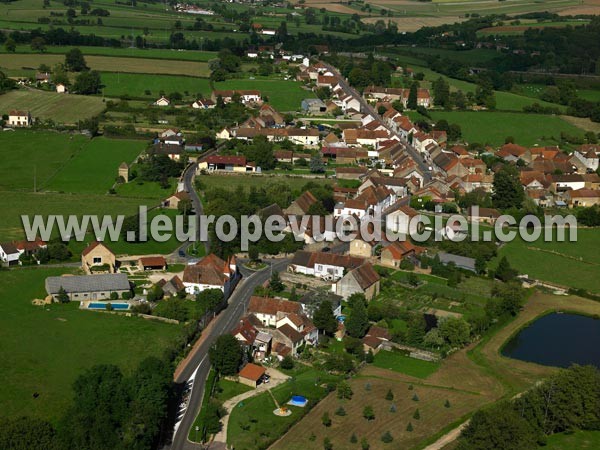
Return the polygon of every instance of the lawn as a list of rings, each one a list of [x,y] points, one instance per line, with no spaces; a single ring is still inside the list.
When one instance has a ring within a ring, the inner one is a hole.
[[[34,89],[17,89],[4,94],[0,95],[0,111],[5,112],[14,109],[27,110],[31,112],[32,117],[46,120],[51,119],[56,123],[71,124],[76,124],[79,120],[83,120],[98,115],[106,108],[103,99],[99,97],[75,95],[69,94],[68,95]]]
[[[227,441],[238,450],[254,450],[258,448],[265,448],[286,432],[292,424],[296,422],[309,411],[308,407],[302,408],[293,406],[289,407],[293,414],[287,417],[277,417],[273,415],[273,411],[276,407],[274,401],[267,391],[240,403],[232,411],[229,419]],[[313,404],[323,398],[327,392],[323,384],[337,379],[335,377],[308,367],[297,369],[290,380],[272,389],[272,393],[281,405],[287,403],[293,395],[302,395],[309,399]]]
[[[0,416],[9,417],[29,415],[51,420],[56,423],[69,405],[72,397],[71,383],[86,369],[96,364],[116,364],[126,372],[132,371],[142,359],[151,355],[160,356],[162,351],[174,342],[180,331],[179,326],[132,317],[127,317],[79,310],[77,302],[65,305],[59,304],[44,307],[32,306],[31,299],[44,297],[44,279],[48,276],[64,274],[66,269],[35,268],[6,271],[0,271],[0,367],[3,381],[0,387]],[[33,392],[40,393],[37,398],[32,397]]]
[[[149,199],[162,200],[171,195],[175,191],[176,185],[176,179],[174,178],[169,180],[171,185],[167,188],[162,187],[159,182],[150,182],[139,179],[135,179],[127,183],[118,184],[115,189],[119,197],[129,197],[143,199]]]
[[[405,374],[411,376],[424,379],[429,377],[433,373],[439,369],[439,363],[420,360],[406,356],[399,352],[382,350],[375,355],[374,366]]]
[[[253,80],[247,79],[233,79],[222,82],[216,84],[216,89],[255,89],[260,91],[262,95],[268,97],[270,104],[278,110],[283,112],[300,110],[301,101],[306,98],[314,98],[315,96],[312,91],[304,89],[300,82],[294,81],[263,79],[257,79]]]
[[[237,382],[224,379],[222,379],[217,382],[216,399],[222,402],[242,394],[253,389],[246,385]]]
[[[559,142],[561,132],[574,136],[583,137],[583,131],[558,117],[547,115],[487,111],[475,112],[441,112],[435,111],[430,114],[434,120],[446,119],[450,123],[456,123],[461,126],[463,138],[470,143],[475,142],[497,146],[504,144],[506,136],[511,136],[515,138],[515,142],[524,146],[543,145],[555,145]]]
[[[2,163],[0,167],[0,190],[23,190],[34,191],[34,176],[37,181],[38,189],[44,184],[87,144],[88,139],[83,136],[70,136],[66,134],[46,132],[37,132],[26,130],[18,130],[14,132],[0,132],[0,159]]]
[[[43,190],[78,193],[106,193],[113,185],[117,176],[119,165],[123,162],[130,164],[146,148],[146,142],[139,140],[119,140],[100,137],[92,140],[87,140],[76,155],[46,183],[42,186]]]
[[[85,48],[82,49],[87,64],[91,69],[106,72],[112,72],[116,71],[128,73],[166,74],[196,76],[207,76],[211,73],[206,62],[159,59],[150,59],[131,57],[120,57],[89,55],[85,54]],[[64,56],[56,54],[14,54],[7,58],[3,58],[0,67],[11,70],[20,70],[26,73],[33,71],[41,64],[45,64],[51,67],[64,61]]]
[[[576,431],[572,433],[562,433],[553,435],[548,437],[546,446],[540,447],[549,450],[570,450],[574,449],[581,450],[591,450],[600,448],[600,431]]]
[[[531,243],[517,239],[500,247],[498,258],[489,265],[494,269],[500,257],[506,256],[513,267],[533,278],[551,282],[570,287],[587,289],[592,292],[600,293],[600,279],[598,275],[600,267],[600,258],[597,250],[600,243],[600,228],[586,229],[577,229],[577,242],[544,242],[543,237]]]

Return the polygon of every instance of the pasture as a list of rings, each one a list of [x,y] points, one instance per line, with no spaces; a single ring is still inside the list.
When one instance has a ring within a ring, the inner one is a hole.
[[[450,123],[456,123],[461,126],[463,139],[470,143],[476,142],[496,146],[504,144],[506,136],[513,136],[516,143],[526,146],[541,145],[557,145],[560,140],[561,131],[571,136],[583,136],[582,130],[556,116],[495,111],[441,112],[435,111],[430,114],[434,120],[446,119]]]
[[[212,174],[210,175],[202,175],[197,178],[204,186],[202,190],[208,190],[212,188],[218,188],[230,190],[235,190],[239,187],[246,189],[253,187],[263,187],[270,183],[283,183],[291,187],[292,190],[300,190],[306,183],[311,182],[322,184],[330,184],[329,180],[322,178],[310,178],[286,176],[252,175],[228,175]]]
[[[0,167],[0,190],[21,190],[34,191],[34,177],[36,178],[38,188],[44,184],[87,144],[88,140],[85,136],[71,136],[59,133],[43,132],[38,132],[27,130],[19,130],[12,132],[0,132],[0,159],[2,163]]]
[[[111,72],[161,74],[183,75],[200,77],[210,75],[207,62],[158,59],[149,59],[134,57],[120,57],[88,55],[83,47],[84,56],[87,64],[91,69],[103,72]],[[64,56],[59,54],[35,54],[13,54],[8,58],[3,58],[0,67],[15,71],[20,70],[28,75],[43,63],[51,67],[64,61]]]
[[[174,343],[180,326],[142,319],[78,310],[78,303],[52,305],[41,307],[31,305],[31,299],[45,297],[44,282],[46,277],[69,273],[65,269],[49,268],[31,268],[0,272],[0,356],[3,379],[0,389],[0,417],[15,417],[26,415],[39,417],[56,423],[70,404],[72,396],[71,384],[86,369],[96,364],[116,364],[128,374],[146,356],[159,356],[166,347]],[[40,395],[36,398],[32,397],[34,392]]]
[[[99,97],[76,95],[69,94],[67,95],[33,89],[17,89],[4,94],[0,95],[0,111],[5,112],[14,109],[30,110],[32,117],[46,120],[51,119],[56,123],[69,124],[75,124],[80,120],[86,119],[100,114],[106,108],[103,99]]]
[[[131,163],[145,148],[147,142],[138,140],[119,140],[100,137],[92,140],[88,140],[80,148],[79,152],[71,159],[46,183],[41,186],[44,190],[75,193],[92,193],[99,194],[106,193],[113,185],[117,176],[119,165],[123,162]]]

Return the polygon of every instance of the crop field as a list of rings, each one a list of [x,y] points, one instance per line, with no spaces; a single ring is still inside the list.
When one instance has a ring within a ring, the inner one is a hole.
[[[123,162],[131,163],[144,150],[146,142],[138,140],[124,140],[108,139],[100,137],[87,142],[74,157],[47,182],[41,186],[44,190],[75,193],[92,193],[99,194],[106,193],[114,183],[118,173],[118,167]]]
[[[577,242],[544,242],[543,237],[531,243],[517,239],[502,246],[499,252],[499,257],[506,256],[512,266],[518,269],[520,273],[528,274],[530,277],[571,287],[585,289],[596,293],[600,293],[600,279],[598,275],[600,268],[600,258],[597,251],[600,241],[600,229],[595,228],[589,229],[579,228],[577,232]],[[491,267],[495,267],[495,263],[491,262]]]
[[[430,114],[434,120],[446,119],[450,123],[456,123],[461,126],[463,138],[468,142],[476,142],[496,146],[503,145],[507,136],[513,136],[516,143],[526,146],[541,145],[556,145],[560,139],[560,132],[573,136],[583,136],[583,131],[558,117],[546,115],[490,111],[470,112],[441,112],[435,111]]]
[[[207,62],[159,59],[148,59],[136,57],[120,57],[87,55],[83,47],[84,56],[88,66],[92,69],[107,72],[117,71],[127,73],[170,74],[202,77],[210,74]],[[1,59],[0,67],[15,71],[20,70],[27,74],[34,70],[42,64],[50,66],[64,62],[64,56],[59,54],[15,54]]]
[[[98,97],[75,95],[68,94],[68,95],[32,89],[19,89],[0,95],[0,111],[7,111],[15,109],[29,110],[34,118],[47,119],[52,119],[55,123],[74,124],[81,120],[98,115],[106,108],[102,98]]]
[[[128,373],[144,358],[151,355],[160,356],[163,349],[174,342],[179,332],[179,326],[132,317],[128,317],[78,310],[78,303],[62,304],[41,307],[30,304],[32,299],[45,297],[44,282],[46,277],[67,273],[65,269],[33,268],[0,272],[0,362],[3,380],[0,386],[0,416],[6,417],[33,416],[50,420],[56,423],[69,405],[72,397],[71,385],[82,371],[96,364],[116,364]],[[35,392],[40,395],[36,398],[32,397]]]

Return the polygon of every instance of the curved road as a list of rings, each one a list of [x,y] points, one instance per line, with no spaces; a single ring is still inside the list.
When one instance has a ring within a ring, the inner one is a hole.
[[[348,83],[335,67],[328,63],[321,61],[328,69],[338,76],[339,80],[339,83],[346,92],[358,99],[361,104],[362,112],[369,114],[382,123],[388,130],[391,135],[396,136],[405,147],[409,155],[423,172],[424,180],[426,183],[432,179],[432,174],[429,166],[425,163],[417,150],[403,138],[386,124],[380,115],[367,101],[362,95]]]
[[[207,352],[218,336],[230,332],[235,326],[244,314],[251,296],[255,288],[269,279],[272,271],[267,268],[261,271],[253,273],[246,278],[242,279],[228,301],[228,307],[215,318],[208,330],[203,331],[203,343],[194,350],[194,354],[190,356],[188,364],[180,373],[175,381],[182,384],[194,376],[194,382],[187,409],[175,434],[170,449],[177,450],[199,449],[202,445],[193,443],[187,440],[189,431],[199,411],[204,393],[205,382],[210,368]],[[288,258],[271,262],[273,271],[284,271],[290,261]]]

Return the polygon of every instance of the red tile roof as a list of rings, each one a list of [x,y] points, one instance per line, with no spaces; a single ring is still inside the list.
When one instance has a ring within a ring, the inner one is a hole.
[[[252,363],[248,363],[239,373],[239,377],[251,380],[256,382],[265,374],[266,370],[264,367],[256,365]]]

